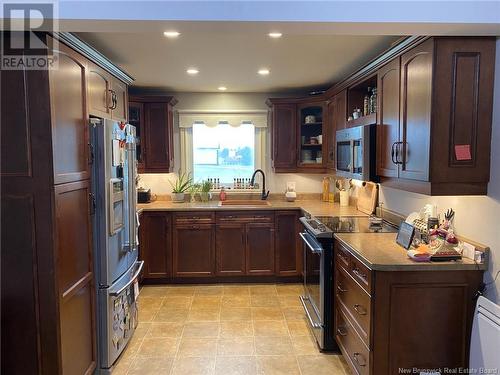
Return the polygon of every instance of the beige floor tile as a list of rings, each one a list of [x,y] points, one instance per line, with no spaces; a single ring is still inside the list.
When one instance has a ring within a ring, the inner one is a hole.
[[[298,295],[279,295],[278,298],[282,307],[302,307],[300,300]]]
[[[184,357],[188,356],[195,357],[208,357],[215,356],[217,349],[217,338],[199,338],[183,337],[181,340],[177,356]]]
[[[215,375],[258,375],[257,365],[257,361],[255,357],[251,356],[239,356],[235,357],[217,357],[216,360]]]
[[[126,375],[128,372],[132,364],[135,360],[136,358],[135,354],[133,355],[125,355],[125,351],[120,357],[113,370],[112,371],[112,375]]]
[[[152,323],[150,322],[139,322],[134,333],[134,338],[138,338],[141,339],[145,337],[149,331],[152,325]]]
[[[306,317],[305,312],[303,307],[302,306],[300,307],[283,307],[282,310],[286,320],[298,320],[303,319]]]
[[[219,338],[217,346],[217,356],[234,356],[255,355],[254,337],[236,337],[234,338]]]
[[[295,356],[257,356],[258,365],[260,370],[266,375],[299,375],[300,373],[296,358]]]
[[[273,294],[265,295],[267,294],[255,294],[251,295],[251,306],[254,307],[280,307],[280,304],[278,298]]]
[[[139,306],[139,311],[138,315],[140,323],[141,322],[151,322],[159,312],[159,308],[153,308],[149,307],[143,308],[140,304]]]
[[[163,303],[161,307],[161,309],[173,309],[190,308],[194,297],[182,295],[176,295],[172,296],[168,296],[164,298]]]
[[[305,294],[304,293],[304,288],[302,284],[278,284],[277,286],[276,284],[277,294],[282,296],[285,295],[292,295],[296,296]]]
[[[171,375],[210,375],[214,373],[215,369],[215,357],[179,357],[175,360]]]
[[[224,295],[222,298],[222,306],[225,307],[250,307],[250,301],[251,303],[250,295]]]
[[[254,330],[254,334],[257,338],[257,336],[289,336],[288,329],[284,321],[274,321],[254,320],[253,322]]]
[[[154,322],[182,322],[186,321],[187,318],[189,313],[189,309],[165,309],[161,308],[156,315],[154,319]]]
[[[252,314],[252,320],[283,320],[284,318],[281,308],[271,307],[253,307],[251,308]]]
[[[291,337],[292,336],[299,336],[310,335],[310,332],[309,327],[305,319],[301,319],[303,320],[287,320],[288,329],[289,329]]]
[[[250,289],[250,294],[252,295],[261,294],[270,295],[268,294],[276,295],[277,293],[276,286],[274,285],[253,285],[249,287]]]
[[[251,321],[221,321],[220,326],[221,327],[220,332],[220,337],[242,337],[253,336],[253,326]]]
[[[137,355],[143,357],[159,357],[174,356],[177,350],[179,338],[144,338],[140,347],[138,351]]]
[[[244,286],[236,284],[234,285],[224,285],[223,289],[224,291],[224,295],[238,295],[236,296],[250,295],[250,290],[248,286]]]
[[[238,320],[240,321],[251,320],[252,317],[251,313],[251,309],[247,307],[246,308],[236,307],[238,308],[228,307],[222,307],[220,313],[220,317],[221,321],[233,321]]]
[[[213,309],[191,309],[188,314],[187,321],[219,321],[220,319],[220,309],[215,309],[211,308]]]
[[[150,297],[143,297],[141,296],[138,300],[138,305],[139,305],[141,309],[159,309],[162,304],[164,297],[156,297],[158,296]]]
[[[221,294],[220,296],[202,295],[195,295],[191,307],[193,309],[216,309],[220,308],[222,298]]]
[[[323,355],[305,356],[299,356],[297,357],[302,375],[344,375],[345,373],[343,366],[341,362],[340,355],[329,355],[321,354]]]
[[[195,291],[195,287],[193,286],[177,286],[175,287],[171,287],[167,288],[166,292],[166,296],[194,296]]]
[[[153,322],[150,329],[145,337],[153,338],[176,337],[181,337],[183,330],[183,322]]]
[[[220,326],[218,322],[187,322],[184,326],[183,337],[219,337]]]
[[[222,285],[218,285],[216,286],[197,286],[195,289],[195,295],[215,296],[219,296],[224,294],[224,289]]]
[[[138,357],[132,364],[128,373],[128,375],[168,375],[173,365],[174,358],[172,357],[151,358],[143,357]]]
[[[143,337],[137,337],[134,335],[128,343],[124,352],[122,356],[127,356],[127,357],[135,355],[138,352],[143,340]]]
[[[140,297],[163,297],[166,295],[167,287],[163,286],[145,286],[141,288],[140,293]]]
[[[290,355],[293,351],[293,347],[289,336],[282,336],[280,337],[258,337],[255,339],[256,355]]]
[[[312,336],[308,335],[309,336],[295,336],[291,338],[295,354],[298,355],[319,355],[321,354],[315,341]]]

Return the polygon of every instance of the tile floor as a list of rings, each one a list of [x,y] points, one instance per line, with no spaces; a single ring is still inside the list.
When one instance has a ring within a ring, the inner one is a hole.
[[[304,313],[298,297],[303,292],[300,284],[261,284],[257,285],[227,284],[203,286],[147,286],[142,289],[139,300],[140,308],[140,322],[134,336],[115,369],[112,375],[151,375],[155,374],[184,375],[212,374],[217,375],[327,375],[346,375],[351,373],[341,355],[328,355],[320,353],[307,327]]]

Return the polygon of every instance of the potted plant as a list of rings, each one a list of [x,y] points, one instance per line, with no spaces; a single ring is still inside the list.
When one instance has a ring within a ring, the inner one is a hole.
[[[194,203],[196,200],[196,194],[200,192],[201,187],[200,183],[192,183],[188,190],[190,195],[190,202]]]
[[[192,183],[192,179],[190,175],[179,171],[177,180],[173,183],[170,181],[172,188],[172,195],[171,195],[173,203],[179,203],[184,202],[185,193],[190,187]]]
[[[212,184],[210,181],[206,180],[205,180],[201,182],[200,187],[200,197],[202,202],[208,202],[210,198],[210,192],[212,188]]]

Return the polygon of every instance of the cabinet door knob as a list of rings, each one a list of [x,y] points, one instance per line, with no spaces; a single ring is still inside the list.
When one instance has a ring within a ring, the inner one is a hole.
[[[366,315],[367,313],[367,312],[361,305],[357,304],[355,304],[354,307],[353,307],[356,312],[360,315]]]
[[[364,358],[361,353],[355,352],[353,355],[354,359],[360,367],[364,367],[366,366],[366,362]]]
[[[345,327],[338,327],[337,329],[337,333],[341,336],[347,336],[347,330],[346,332]]]
[[[343,286],[339,283],[338,285],[337,283],[337,290],[341,293],[347,292],[348,290],[341,287]]]

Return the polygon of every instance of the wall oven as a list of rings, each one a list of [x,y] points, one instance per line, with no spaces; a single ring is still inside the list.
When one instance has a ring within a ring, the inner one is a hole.
[[[375,152],[376,140],[376,125],[367,125],[356,127],[343,129],[336,132],[336,174],[341,177],[350,178],[366,181],[374,181],[375,177],[375,162],[376,156]]]

